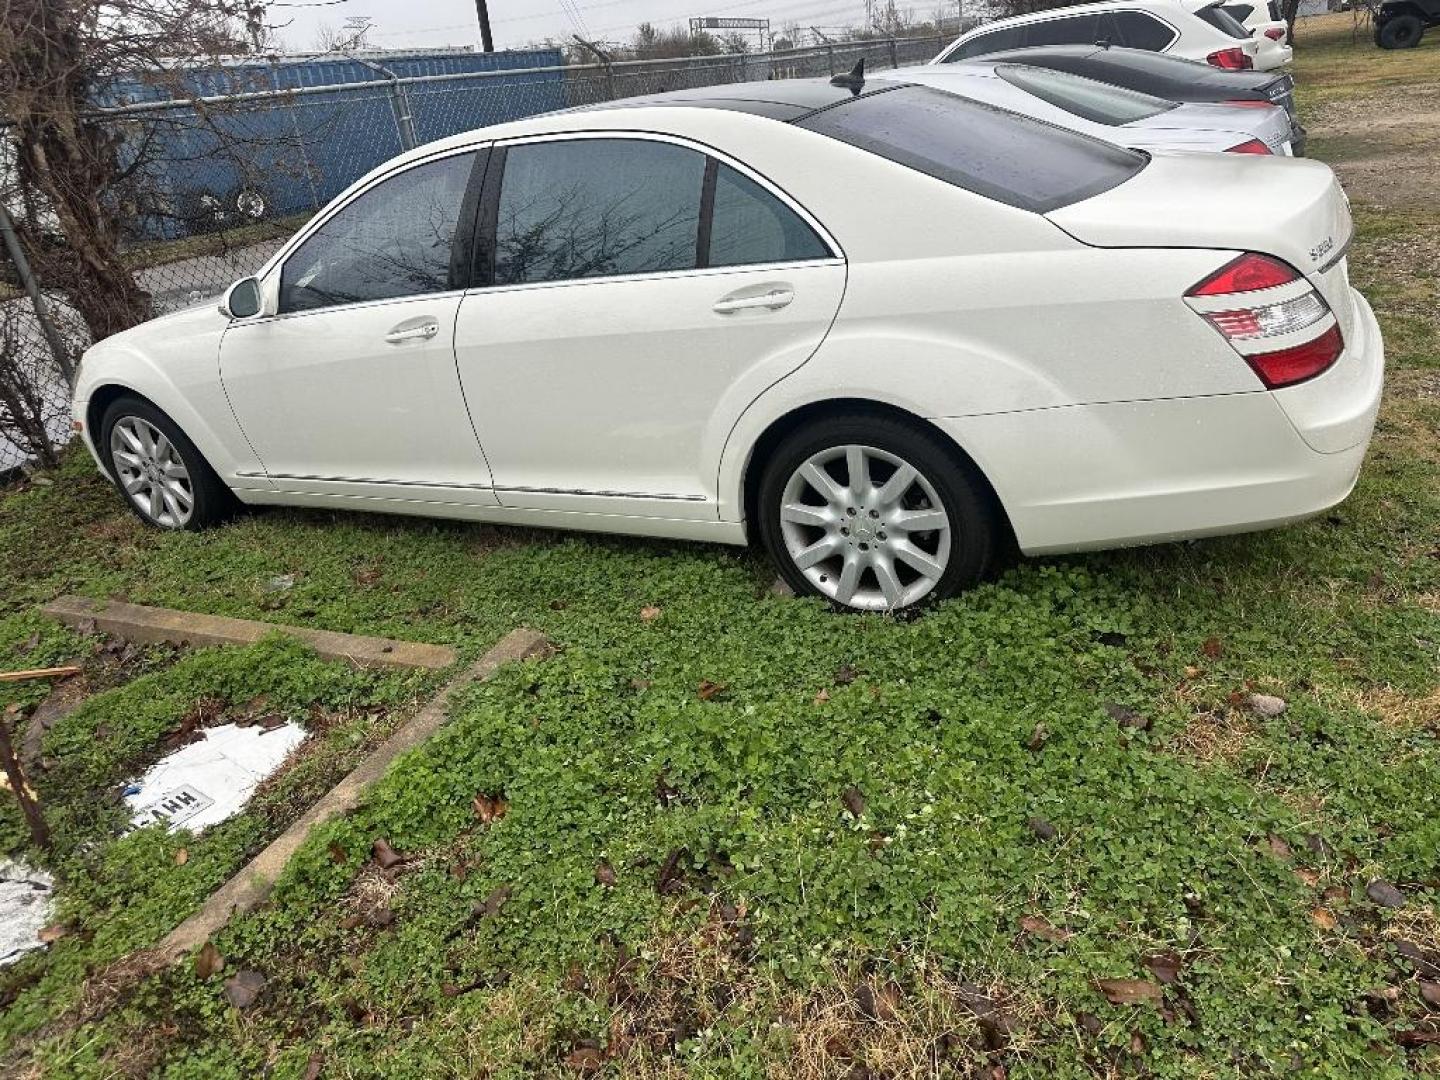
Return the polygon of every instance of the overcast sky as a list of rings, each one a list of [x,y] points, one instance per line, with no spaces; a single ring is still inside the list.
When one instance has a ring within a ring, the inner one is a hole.
[[[580,33],[591,40],[628,41],[638,23],[648,20],[662,26],[684,25],[691,16],[710,15],[770,19],[777,34],[786,22],[825,27],[857,25],[864,20],[865,0],[664,0],[527,0],[490,0],[490,14],[496,49],[514,48]],[[288,6],[277,3],[270,9],[273,23],[290,23],[276,31],[289,50],[303,51],[315,48],[321,26],[340,27],[348,16],[366,16],[374,20],[366,41],[373,47],[388,48],[445,45],[478,45],[479,33],[474,0],[341,0],[318,4],[303,4],[298,0]],[[909,8],[917,19],[932,17],[939,0],[900,1],[901,10]]]

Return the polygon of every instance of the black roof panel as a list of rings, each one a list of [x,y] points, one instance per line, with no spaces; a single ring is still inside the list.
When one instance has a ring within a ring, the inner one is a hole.
[[[798,120],[820,110],[852,99],[856,96],[848,89],[831,85],[828,78],[812,79],[785,79],[716,85],[665,92],[580,107],[577,111],[593,111],[602,109],[677,106],[700,108],[715,108],[756,114],[787,122]],[[864,90],[860,96],[891,90],[900,84],[886,81]]]

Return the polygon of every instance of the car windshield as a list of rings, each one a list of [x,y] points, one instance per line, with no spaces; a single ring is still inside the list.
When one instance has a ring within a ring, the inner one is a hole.
[[[850,144],[988,198],[1037,213],[1047,212],[1113,189],[1139,172],[1149,160],[1146,155],[972,100],[923,86],[906,85],[890,90],[872,92],[799,121],[800,126]]]
[[[996,74],[1010,84],[1072,114],[1093,122],[1114,126],[1141,120],[1160,114],[1176,107],[1175,103],[1146,94],[1059,71],[1014,64],[1004,64],[995,66]]]

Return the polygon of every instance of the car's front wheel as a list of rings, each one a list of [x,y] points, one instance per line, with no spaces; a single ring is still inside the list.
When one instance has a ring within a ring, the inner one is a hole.
[[[943,598],[981,581],[996,557],[1002,532],[998,511],[980,479],[939,436],[920,425],[887,416],[861,413],[824,419],[795,431],[772,453],[761,480],[756,507],[762,539],[785,580],[798,592],[822,595],[841,608],[870,611],[898,611]]]
[[[170,530],[197,530],[221,521],[233,506],[233,497],[188,437],[168,416],[147,401],[126,395],[109,404],[102,419],[97,448],[107,458],[110,474],[132,509],[147,525]]]
[[[1411,14],[1401,14],[1388,19],[1377,26],[1375,33],[1375,42],[1383,49],[1398,49],[1416,47],[1421,41],[1424,31],[1424,24],[1418,16]]]

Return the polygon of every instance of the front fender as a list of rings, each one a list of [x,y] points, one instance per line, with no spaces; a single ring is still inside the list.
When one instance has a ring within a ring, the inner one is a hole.
[[[100,461],[99,432],[90,430],[92,402],[126,390],[150,400],[182,429],[221,478],[232,484],[238,473],[263,472],[263,466],[250,447],[233,414],[218,375],[219,342],[229,322],[210,304],[162,317],[101,341],[85,354],[78,373],[71,415],[85,426],[84,436],[91,451]]]

